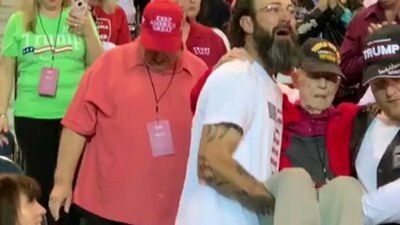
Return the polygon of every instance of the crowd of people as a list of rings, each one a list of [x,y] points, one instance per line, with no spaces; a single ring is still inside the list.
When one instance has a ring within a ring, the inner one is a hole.
[[[135,21],[133,1],[97,0],[23,0],[19,8],[8,20],[1,45],[0,82],[0,225],[221,225],[400,225],[400,82],[400,0],[361,1],[357,0],[152,0],[140,14],[140,36],[133,36],[129,27]],[[15,88],[15,103],[12,116],[15,123],[15,138],[9,128],[9,101]],[[18,166],[10,158],[17,148],[23,153],[23,163]]]

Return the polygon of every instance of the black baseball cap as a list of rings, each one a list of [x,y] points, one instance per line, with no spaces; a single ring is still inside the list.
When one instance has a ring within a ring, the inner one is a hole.
[[[388,25],[381,28],[375,31],[371,34],[367,36],[365,43],[364,50],[363,48],[364,63],[363,84],[365,85],[377,78],[400,78],[400,26],[396,24],[397,25]]]
[[[315,73],[329,73],[337,75],[344,79],[347,79],[342,72],[340,66],[341,57],[339,52],[335,45],[328,41],[324,39],[320,38],[310,38],[306,41],[305,41],[301,48],[301,57],[302,55],[301,64],[301,68],[308,72]]]

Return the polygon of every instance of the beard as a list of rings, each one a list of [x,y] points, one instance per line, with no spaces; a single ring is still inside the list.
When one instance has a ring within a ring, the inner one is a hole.
[[[282,26],[278,26],[274,28],[272,34],[266,30],[261,27],[258,23],[256,23],[254,32],[253,37],[255,43],[255,47],[257,52],[260,57],[263,64],[268,70],[270,70],[275,74],[279,73],[283,73],[291,71],[299,64],[299,51],[297,45],[297,38],[294,34],[292,30],[290,29],[291,32],[290,39],[283,39],[279,40],[274,38],[276,33],[279,28],[282,28]]]

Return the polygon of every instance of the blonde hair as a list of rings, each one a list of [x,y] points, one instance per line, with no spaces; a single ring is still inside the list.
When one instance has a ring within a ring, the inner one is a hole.
[[[37,14],[38,14],[38,10],[39,4],[38,0],[22,0],[24,1],[20,1],[19,11],[21,11],[23,15],[23,24],[25,31],[35,32],[33,31],[35,31]],[[62,7],[66,7],[70,5],[70,0],[63,0],[62,3]]]
[[[101,6],[105,13],[106,12],[107,14],[111,14],[115,13],[115,10],[117,6],[117,4],[115,0],[101,0],[100,3],[101,1]]]

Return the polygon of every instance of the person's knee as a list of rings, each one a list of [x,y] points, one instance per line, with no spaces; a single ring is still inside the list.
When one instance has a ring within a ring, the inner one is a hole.
[[[281,181],[287,184],[290,183],[292,183],[297,186],[298,185],[302,183],[306,183],[307,184],[312,183],[312,181],[311,177],[307,171],[302,168],[288,168],[281,171]]]
[[[361,190],[361,186],[359,182],[359,181],[352,177],[346,176],[339,176],[330,181],[330,184],[334,186],[335,188],[347,190],[353,189],[356,190]]]
[[[361,201],[363,193],[361,185],[355,178],[342,176],[336,178],[332,180],[322,187],[319,191],[319,199],[320,203],[326,207],[332,208],[343,209],[353,208],[354,210],[359,209],[363,206]]]
[[[301,168],[290,168],[283,170],[278,174],[279,178],[274,190],[272,190],[274,195],[276,199],[291,199],[291,198],[295,199],[299,202],[309,201],[313,201],[316,197],[316,190],[313,182],[310,176],[307,171]]]
[[[345,198],[352,196],[352,197],[361,196],[362,194],[362,189],[361,185],[358,180],[352,177],[346,176],[339,176],[341,177],[337,177],[329,182],[328,184],[336,194],[336,196],[342,196]]]

